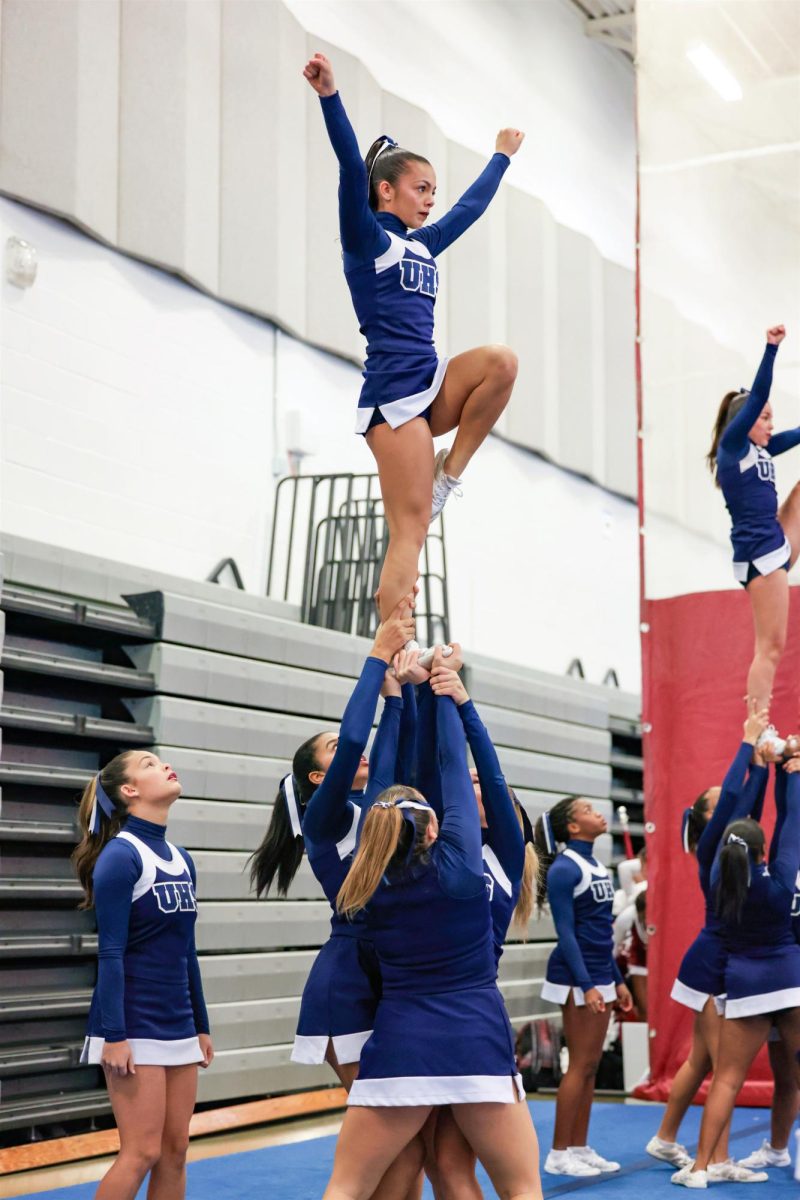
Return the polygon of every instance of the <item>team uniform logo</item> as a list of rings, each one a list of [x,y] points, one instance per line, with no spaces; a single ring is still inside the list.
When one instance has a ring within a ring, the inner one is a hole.
[[[760,480],[775,485],[775,469],[773,460],[767,453],[760,452],[757,459],[756,466],[758,474]]]
[[[187,912],[196,911],[196,902],[193,887],[191,881],[165,881],[152,884],[152,891],[155,896],[159,910],[163,913]]]
[[[438,270],[433,263],[422,262],[417,259],[409,258],[403,258],[400,263],[400,278],[402,289],[411,292],[418,292],[423,295],[435,298],[438,290]]]
[[[591,885],[591,889],[594,900],[598,903],[602,903],[614,900],[614,891],[611,882],[607,877],[602,879],[593,879]]]

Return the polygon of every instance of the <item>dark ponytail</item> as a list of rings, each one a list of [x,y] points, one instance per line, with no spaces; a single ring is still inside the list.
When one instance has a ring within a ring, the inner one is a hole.
[[[97,809],[97,791],[98,775],[93,776],[83,791],[79,807],[78,821],[83,837],[70,856],[85,896],[78,907],[86,910],[93,907],[93,872],[100,853],[108,842],[119,833],[127,813],[127,806],[121,792],[122,785],[127,782],[127,770],[128,760],[133,751],[125,751],[111,760],[99,773],[99,780],[108,798],[114,806],[114,812],[109,816],[103,809],[99,810],[99,832],[92,833],[92,818]]]
[[[534,845],[537,852],[539,865],[538,869],[536,902],[537,914],[541,917],[547,896],[547,875],[557,853],[557,847],[552,843],[566,843],[569,839],[568,826],[570,822],[573,806],[579,797],[569,796],[559,801],[546,815],[549,824],[552,841],[549,837],[544,814],[538,818],[534,830]]]
[[[758,857],[763,855],[765,846],[763,830],[757,822],[749,818],[733,822],[727,828],[723,836],[719,860],[720,873],[714,896],[715,910],[720,919],[730,925],[739,924],[751,879],[751,868],[750,855]]]
[[[734,390],[726,393],[721,402],[712,431],[712,445],[705,459],[711,474],[716,476],[718,447],[725,429],[741,410],[749,397],[750,392]]]
[[[700,839],[707,825],[708,799],[708,791],[705,791],[695,800],[691,807],[686,810],[683,835],[684,839],[684,847],[687,853],[694,853]]]
[[[255,891],[257,898],[267,895],[277,875],[277,893],[285,897],[301,863],[304,850],[303,838],[293,830],[287,794],[287,782],[283,780],[274,802],[271,819],[261,843],[249,859],[251,889]],[[316,787],[309,779],[309,773],[320,769],[316,756],[316,748],[320,733],[303,743],[293,757],[291,779],[298,811],[301,818]]]
[[[378,210],[378,184],[384,180],[394,187],[411,162],[430,164],[428,158],[402,148],[383,135],[374,142],[368,151],[365,160],[369,183],[369,205],[374,210]]]

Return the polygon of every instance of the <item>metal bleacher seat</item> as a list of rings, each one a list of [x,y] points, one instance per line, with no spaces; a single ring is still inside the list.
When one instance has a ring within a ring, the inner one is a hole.
[[[55,566],[45,547],[6,539],[8,581],[1,594],[9,625],[1,660],[9,682],[0,715],[6,739],[0,763],[3,793],[0,872],[0,1132],[82,1119],[108,1110],[99,1070],[76,1065],[95,972],[94,914],[76,909],[79,894],[67,861],[75,836],[75,801],[85,781],[110,755],[132,743],[151,745],[179,771],[184,793],[172,812],[169,837],[190,850],[197,865],[200,916],[197,937],[217,1054],[212,1070],[200,1075],[200,1102],[222,1102],[334,1084],[330,1069],[293,1066],[288,1060],[303,982],[329,926],[329,906],[304,862],[286,899],[254,900],[249,891],[246,860],[264,834],[280,778],[300,741],[337,723],[370,644],[366,640],[300,623],[293,607],[207,584],[190,584],[59,550]],[[494,738],[508,779],[533,820],[562,794],[583,793],[595,799],[611,815],[613,720],[636,723],[639,702],[615,691],[470,655],[468,686]],[[512,938],[501,961],[500,982],[515,1024],[553,1011],[538,996],[553,935],[552,922],[532,920],[525,942]],[[607,860],[612,854],[610,836],[598,848]]]

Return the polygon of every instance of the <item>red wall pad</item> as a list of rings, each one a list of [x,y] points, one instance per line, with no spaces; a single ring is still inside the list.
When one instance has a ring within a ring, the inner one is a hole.
[[[682,852],[680,838],[682,811],[707,787],[720,784],[740,742],[745,710],[743,699],[753,644],[753,628],[749,602],[743,590],[685,595],[671,599],[645,602],[643,642],[643,705],[644,741],[645,814],[648,825],[648,923],[653,927],[648,948],[651,1082],[636,1093],[646,1099],[666,1100],[673,1076],[688,1054],[694,1013],[670,999],[670,991],[683,954],[701,926],[704,913],[695,860]],[[792,587],[788,643],[777,677],[770,717],[783,735],[798,730],[798,687],[800,683],[800,595]],[[738,1103],[768,1106],[772,1100],[772,1080],[765,1049],[755,1063]],[[775,821],[771,783],[763,817],[768,839]]]

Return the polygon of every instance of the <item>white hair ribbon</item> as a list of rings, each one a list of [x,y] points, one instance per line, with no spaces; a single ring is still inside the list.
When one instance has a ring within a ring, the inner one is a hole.
[[[285,797],[291,825],[293,837],[302,837],[302,828],[300,814],[293,780],[293,776],[290,772],[281,780],[281,786]]]
[[[387,135],[383,135],[384,143],[376,153],[370,166],[368,177],[368,188],[371,181],[372,174],[375,164],[382,153],[387,149],[398,146],[396,141],[395,141]]]
[[[749,849],[748,844],[744,839],[735,834],[732,833],[728,836],[726,844],[737,844],[743,846],[747,850]]]

